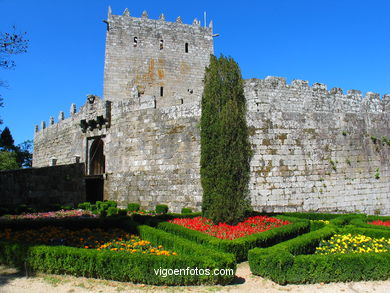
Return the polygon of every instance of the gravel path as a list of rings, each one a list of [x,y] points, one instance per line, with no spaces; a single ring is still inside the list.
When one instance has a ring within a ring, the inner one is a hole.
[[[381,292],[386,293],[390,292],[390,280],[382,281],[359,282],[301,285],[293,285],[281,286],[273,282],[251,274],[248,263],[245,262],[238,265],[235,284],[226,286],[195,286],[181,287],[153,286],[112,281],[84,278],[78,278],[70,276],[65,276],[42,274],[28,278],[21,273],[13,269],[8,268],[4,266],[0,266],[0,293],[41,293],[45,292],[66,293],[96,293],[100,292],[104,293],[127,292],[233,292],[268,292],[272,293],[277,292],[304,292],[308,293],[317,292],[327,292],[331,293],[338,292]]]

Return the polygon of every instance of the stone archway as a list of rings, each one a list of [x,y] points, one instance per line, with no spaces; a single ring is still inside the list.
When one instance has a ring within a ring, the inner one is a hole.
[[[86,201],[94,203],[97,201],[103,201],[104,197],[104,180],[103,175],[105,172],[105,163],[104,146],[104,142],[101,137],[97,137],[90,140],[92,142],[88,150],[87,156],[88,160],[87,170],[89,174],[85,177],[86,195]]]
[[[95,138],[90,148],[89,153],[89,175],[103,175],[105,172],[105,163],[104,148],[104,144],[103,140],[99,137],[100,138]]]

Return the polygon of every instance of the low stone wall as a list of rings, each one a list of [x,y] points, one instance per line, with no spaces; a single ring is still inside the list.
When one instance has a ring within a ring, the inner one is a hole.
[[[7,206],[23,204],[39,207],[55,204],[66,205],[70,205],[85,201],[84,164],[72,164],[49,167],[24,169],[4,171],[0,171],[0,201],[2,206]]]

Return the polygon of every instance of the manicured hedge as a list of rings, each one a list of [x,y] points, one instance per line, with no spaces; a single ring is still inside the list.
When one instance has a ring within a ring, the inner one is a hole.
[[[236,266],[234,256],[209,248],[205,248],[200,245],[190,241],[154,228],[146,226],[137,226],[141,239],[148,240],[155,245],[162,245],[167,249],[177,252],[177,256],[153,255],[138,255],[121,252],[107,251],[60,246],[31,245],[31,246],[5,241],[0,241],[0,263],[36,271],[59,274],[64,274],[122,281],[140,282],[145,284],[168,285],[213,284],[228,284],[234,277]],[[162,276],[166,269],[181,269],[186,270],[189,268],[186,275],[183,270],[182,275],[172,275]],[[214,269],[232,270],[233,274],[229,275],[213,275]],[[192,275],[188,273],[195,273],[195,269],[203,269],[203,275]],[[158,275],[154,272],[160,270],[162,274]]]
[[[280,217],[281,219],[293,221],[291,224],[276,228],[260,233],[253,234],[248,236],[230,240],[220,239],[201,232],[189,229],[179,225],[167,222],[158,223],[157,228],[182,237],[203,245],[216,248],[225,252],[234,254],[237,261],[243,261],[247,259],[247,254],[250,249],[257,247],[267,247],[286,240],[290,239],[307,232],[310,230],[310,224],[308,220],[285,217]]]
[[[378,229],[389,230],[390,232],[390,226],[377,225],[369,224],[367,223],[377,220],[386,221],[390,221],[390,217],[376,216],[361,216],[363,217],[358,217],[351,220],[350,223],[351,224],[360,227],[374,229]]]
[[[337,232],[340,233],[362,234],[373,237],[389,237],[390,235],[384,231],[358,228],[353,226],[347,226],[342,229],[330,223],[323,228],[268,248],[256,248],[249,251],[248,256],[250,268],[253,274],[268,278],[280,284],[295,283],[341,282],[367,280],[384,280],[390,278],[390,253],[382,253],[346,254],[316,255],[312,254],[322,239],[328,239]]]

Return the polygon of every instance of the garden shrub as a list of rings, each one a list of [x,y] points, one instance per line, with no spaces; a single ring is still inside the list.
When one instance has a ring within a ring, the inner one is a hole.
[[[108,208],[107,211],[107,216],[113,216],[118,214],[119,210],[118,208],[114,207],[113,208],[112,206]]]
[[[140,204],[136,203],[129,203],[127,206],[127,210],[131,212],[135,211],[139,211],[140,209]]]
[[[373,237],[390,237],[384,231],[358,228],[350,225],[341,228],[331,224],[322,228],[268,248],[255,248],[249,251],[248,256],[250,268],[253,274],[268,278],[280,284],[295,283],[341,282],[367,280],[384,280],[390,277],[390,253],[340,254],[331,254],[327,255],[313,254],[321,240],[327,240],[336,233],[343,234],[350,233],[352,234],[357,233]]]
[[[182,226],[167,222],[162,222],[157,225],[157,228],[182,237],[203,245],[216,248],[222,251],[234,254],[237,261],[243,261],[247,259],[247,254],[250,249],[257,247],[267,247],[310,231],[310,224],[308,220],[288,218],[290,217],[283,217],[293,222],[291,224],[265,231],[265,232],[258,233],[232,240],[220,239],[198,231],[192,230]]]
[[[168,206],[163,204],[159,205],[156,205],[155,211],[157,212],[155,213],[161,214],[159,213],[163,214],[166,214],[168,211]]]
[[[182,208],[181,213],[183,214],[187,214],[192,213],[192,209],[190,208]]]

